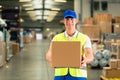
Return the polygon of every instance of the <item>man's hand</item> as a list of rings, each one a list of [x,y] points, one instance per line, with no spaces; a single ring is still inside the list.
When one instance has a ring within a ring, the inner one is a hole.
[[[81,67],[82,69],[86,64],[86,57],[84,56],[82,56]]]

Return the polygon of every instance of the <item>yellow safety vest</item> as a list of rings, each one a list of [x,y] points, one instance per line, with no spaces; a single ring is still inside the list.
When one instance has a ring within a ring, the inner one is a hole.
[[[55,76],[64,76],[68,74],[68,72],[69,72],[71,76],[78,77],[83,77],[87,78],[87,69],[85,68],[86,69],[76,68],[55,68]],[[86,40],[86,35],[85,35],[81,33],[77,33],[79,34],[75,37],[72,37],[72,41],[81,41],[82,45],[82,55],[85,55],[84,51],[84,47]],[[61,34],[56,35],[53,40],[54,41],[68,41],[68,37],[66,37],[64,33],[59,33]]]

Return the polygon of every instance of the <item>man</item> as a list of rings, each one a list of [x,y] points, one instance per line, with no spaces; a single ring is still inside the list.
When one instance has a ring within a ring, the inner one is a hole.
[[[65,30],[66,28],[65,32],[58,34],[53,38],[53,41],[81,41],[82,45],[82,49],[83,47],[82,52],[83,58],[82,63],[79,63],[83,65],[82,66],[81,68],[55,68],[55,75],[54,80],[87,80],[87,70],[86,63],[89,63],[94,59],[92,51],[91,44],[90,40],[88,36],[77,31],[76,28],[76,24],[77,22],[76,17],[77,17],[75,12],[71,10],[66,10],[64,13],[64,20]],[[46,55],[46,59],[51,63],[51,57],[52,53],[51,51],[51,47],[50,47]]]

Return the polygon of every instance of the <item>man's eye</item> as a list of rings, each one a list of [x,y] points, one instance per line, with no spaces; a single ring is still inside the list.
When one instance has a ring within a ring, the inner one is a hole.
[[[67,18],[68,21],[69,19],[72,20],[74,18]]]

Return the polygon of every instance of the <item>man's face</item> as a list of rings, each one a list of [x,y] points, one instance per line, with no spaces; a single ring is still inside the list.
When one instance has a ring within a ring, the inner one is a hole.
[[[76,23],[76,19],[74,18],[69,17],[64,19],[64,24],[66,28],[75,28]]]

